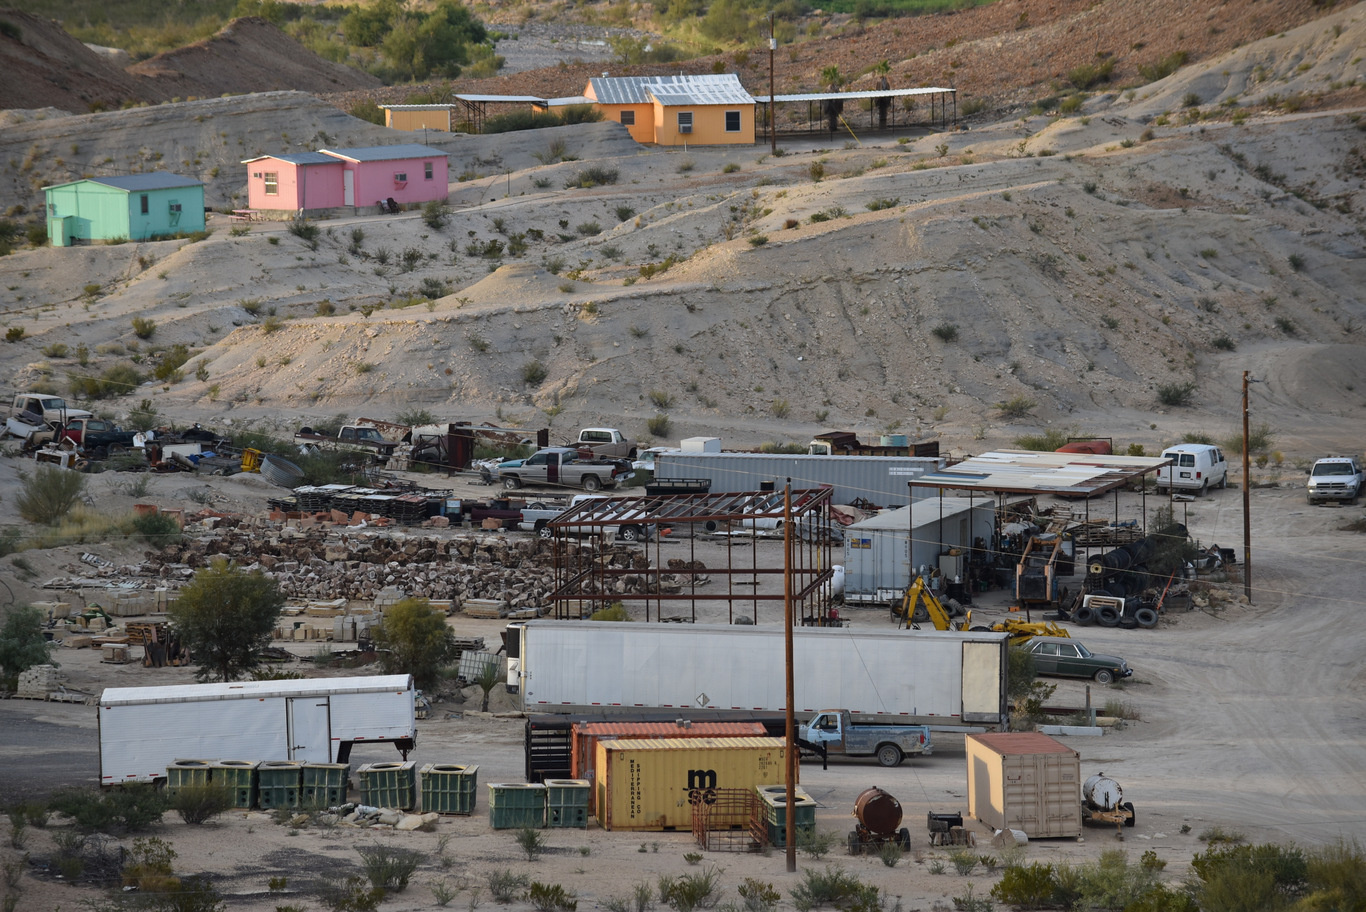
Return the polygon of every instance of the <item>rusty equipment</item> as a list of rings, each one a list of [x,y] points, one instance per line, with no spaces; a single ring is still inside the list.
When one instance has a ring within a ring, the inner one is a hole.
[[[881,788],[875,786],[864,790],[856,800],[853,814],[858,823],[848,837],[848,849],[850,855],[858,855],[870,850],[877,852],[883,845],[894,844],[906,851],[911,847],[909,829],[900,826],[902,819],[902,810],[898,800]]]

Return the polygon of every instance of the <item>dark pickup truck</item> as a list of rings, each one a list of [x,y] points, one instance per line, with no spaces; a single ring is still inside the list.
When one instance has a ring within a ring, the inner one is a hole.
[[[133,447],[136,432],[124,430],[107,420],[95,418],[75,418],[67,421],[60,431],[59,440],[70,440],[89,456],[106,458],[113,449]]]

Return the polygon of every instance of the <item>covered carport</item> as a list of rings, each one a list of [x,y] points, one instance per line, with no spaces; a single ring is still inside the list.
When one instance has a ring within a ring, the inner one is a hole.
[[[838,105],[836,116],[842,128],[850,130],[892,132],[918,126],[941,130],[948,129],[957,124],[956,89],[939,87],[912,88],[768,95],[754,95],[755,104],[763,105],[766,115],[763,119],[763,138],[772,142],[775,123],[775,104],[806,104],[806,117],[804,122],[799,117],[789,121],[789,127],[778,132],[779,136],[823,133],[833,135],[829,125],[828,105]],[[866,125],[861,115],[845,114],[846,102],[858,102],[871,100]],[[925,117],[917,113],[917,108],[907,104],[907,100],[923,100],[929,102]],[[881,122],[879,102],[886,102],[887,120],[885,124]],[[902,99],[902,110],[898,112],[897,99]]]

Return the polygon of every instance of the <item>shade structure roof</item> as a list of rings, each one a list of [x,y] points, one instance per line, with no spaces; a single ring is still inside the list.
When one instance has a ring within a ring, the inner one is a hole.
[[[274,159],[301,166],[319,164],[336,164],[339,160],[334,156],[327,155],[317,152],[309,152],[305,153],[283,154],[271,154],[259,156],[242,161],[243,165],[267,159]]]
[[[987,492],[1032,494],[1055,494],[1064,496],[1087,497],[1140,481],[1143,476],[1171,463],[1170,459],[1157,457],[1107,456],[1050,452],[998,451],[983,454],[909,480],[912,486],[947,489],[976,490]]]
[[[446,157],[447,153],[437,149],[419,144],[410,143],[396,145],[338,149],[319,151],[335,158],[357,162],[368,162],[437,157]]]
[[[833,100],[851,100],[906,97],[911,96],[956,92],[954,88],[936,87],[913,88],[843,92],[826,92],[779,95],[772,96],[779,102],[803,102]],[[769,95],[755,95],[752,100],[756,103],[768,103]]]

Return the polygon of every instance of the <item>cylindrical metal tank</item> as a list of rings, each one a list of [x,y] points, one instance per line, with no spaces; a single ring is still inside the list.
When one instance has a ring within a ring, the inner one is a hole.
[[[854,813],[859,822],[872,833],[879,836],[888,836],[894,834],[902,821],[902,811],[898,800],[879,787],[871,787],[862,791],[856,800]]]
[[[1084,799],[1090,807],[1096,810],[1109,811],[1117,809],[1123,800],[1123,794],[1122,789],[1116,781],[1100,773],[1088,777],[1083,784],[1082,793]]]

